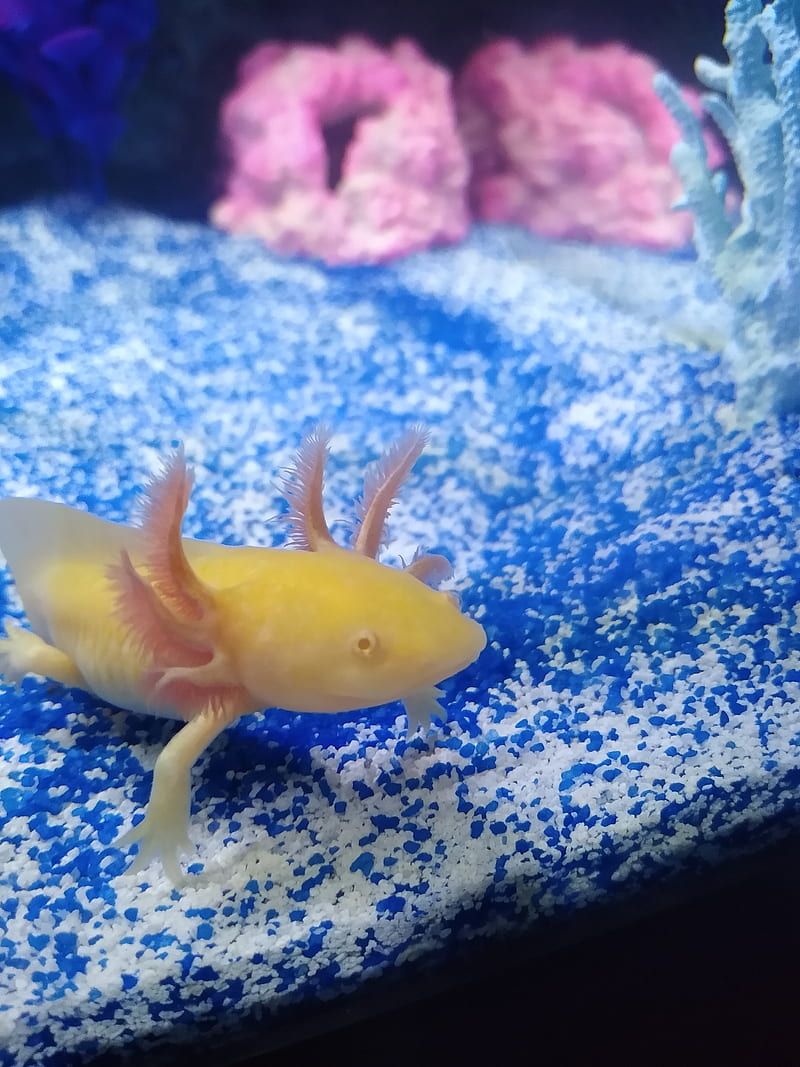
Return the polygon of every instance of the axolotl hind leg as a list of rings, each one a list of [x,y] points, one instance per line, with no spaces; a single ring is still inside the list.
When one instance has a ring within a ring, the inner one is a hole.
[[[6,682],[18,686],[26,675],[42,676],[70,687],[86,688],[86,683],[77,667],[70,657],[35,634],[18,626],[12,619],[7,618],[4,623],[7,637],[0,639],[0,675]]]

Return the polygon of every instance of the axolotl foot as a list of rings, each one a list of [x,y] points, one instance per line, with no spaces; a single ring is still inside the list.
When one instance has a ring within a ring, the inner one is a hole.
[[[193,847],[188,834],[190,806],[190,791],[189,768],[174,765],[168,745],[156,763],[152,790],[145,817],[116,842],[116,848],[125,849],[134,844],[138,844],[138,854],[126,874],[137,874],[155,860],[159,860],[169,881],[177,887],[184,881],[179,861],[180,856],[190,852]]]
[[[188,835],[188,820],[174,814],[168,817],[153,815],[149,808],[145,818],[124,834],[116,843],[116,847],[123,850],[134,844],[138,844],[138,853],[124,874],[131,875],[139,873],[154,860],[159,860],[169,881],[177,888],[185,881],[179,862],[181,856],[190,853],[193,847]]]
[[[5,618],[4,623],[6,634],[5,639],[0,639],[0,679],[17,687],[28,674],[43,676],[70,686],[81,685],[83,680],[77,668],[69,657],[59,649],[48,644],[36,634],[22,628],[12,618]]]
[[[41,640],[28,631],[23,630],[10,619],[6,619],[4,623],[6,632],[6,638],[0,641],[0,675],[7,683],[18,687],[26,675],[31,672],[31,667],[37,643]]]

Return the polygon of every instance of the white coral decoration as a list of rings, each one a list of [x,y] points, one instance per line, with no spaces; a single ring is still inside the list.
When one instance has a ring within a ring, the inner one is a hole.
[[[726,210],[724,175],[709,172],[700,124],[683,99],[674,80],[663,71],[656,76],[654,86],[682,128],[683,140],[673,150],[672,161],[684,184],[686,205],[696,216],[695,241],[700,260],[708,265],[733,309],[733,334],[725,350],[733,369],[741,421],[751,425],[773,414],[800,410],[800,95],[800,48],[794,0],[777,0],[765,6],[762,0],[729,0],[725,11],[727,65],[700,56],[695,63],[696,76],[712,91],[703,97],[703,105],[729,142],[743,189],[740,218],[730,218]]]

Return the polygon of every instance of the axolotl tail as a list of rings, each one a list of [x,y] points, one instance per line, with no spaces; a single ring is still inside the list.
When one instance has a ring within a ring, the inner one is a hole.
[[[46,573],[52,563],[65,559],[81,560],[118,559],[123,548],[136,554],[140,537],[140,530],[110,522],[60,503],[22,498],[0,499],[0,553],[7,562],[33,630],[46,640],[50,639],[46,618],[37,593],[41,576]]]

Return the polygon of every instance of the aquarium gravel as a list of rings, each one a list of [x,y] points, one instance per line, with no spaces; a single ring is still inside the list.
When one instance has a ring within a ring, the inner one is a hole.
[[[418,544],[452,557],[463,606],[483,622],[491,643],[476,664],[444,685],[446,714],[431,738],[409,737],[401,705],[335,717],[290,715],[279,710],[241,720],[214,743],[195,769],[192,876],[179,894],[155,866],[131,878],[114,840],[146,803],[153,761],[176,724],[110,709],[87,695],[33,679],[0,693],[0,1056],[2,1064],[62,1064],[151,1036],[193,1036],[241,1012],[265,1016],[292,1002],[309,1002],[473,937],[520,929],[710,863],[780,832],[796,814],[800,764],[797,523],[800,504],[797,421],[786,420],[745,435],[732,428],[732,385],[716,354],[679,340],[668,319],[699,291],[693,262],[627,254],[631,292],[664,293],[658,316],[610,304],[550,268],[540,245],[526,254],[500,230],[479,230],[459,249],[424,253],[389,268],[332,270],[273,257],[255,242],[121,208],[88,213],[70,200],[5,209],[0,215],[0,484],[3,494],[50,497],[128,522],[145,479],[179,440],[197,471],[186,533],[232,543],[280,544],[286,533],[275,479],[306,431],[320,418],[335,427],[329,485],[330,515],[349,516],[366,464],[410,422],[425,421],[433,437],[392,516],[390,558],[409,558]],[[21,607],[5,570],[0,570],[3,613],[18,615]]]

